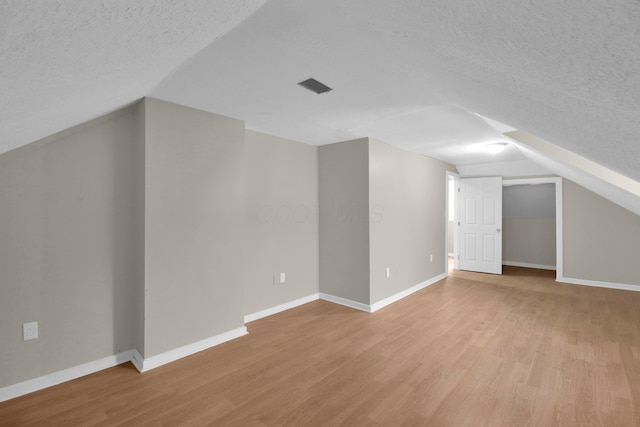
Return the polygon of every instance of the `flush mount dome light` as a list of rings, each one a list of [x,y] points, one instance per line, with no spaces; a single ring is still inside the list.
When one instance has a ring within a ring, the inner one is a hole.
[[[486,150],[491,154],[497,154],[501,152],[507,147],[507,143],[503,142],[498,142],[500,143],[493,143],[489,144],[486,146]]]
[[[297,84],[317,94],[327,93],[333,89],[324,84],[312,78],[310,78]]]

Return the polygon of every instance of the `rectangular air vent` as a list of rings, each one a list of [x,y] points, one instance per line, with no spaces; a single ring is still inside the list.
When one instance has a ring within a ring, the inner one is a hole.
[[[327,93],[333,89],[316,80],[312,78],[306,80],[299,83],[298,84],[303,87],[317,94]]]

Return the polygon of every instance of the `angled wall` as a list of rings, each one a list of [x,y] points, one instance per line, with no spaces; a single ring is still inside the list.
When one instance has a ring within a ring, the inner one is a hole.
[[[270,300],[253,288],[246,304],[257,310],[318,292],[317,148],[249,131],[250,148],[246,152],[244,122],[156,100],[149,99],[0,156],[0,268],[2,283],[0,287],[0,400],[131,359],[139,369],[147,369],[186,355],[182,349],[202,348],[231,331],[244,331],[244,303],[245,241],[255,250],[246,257],[257,277],[275,269],[287,271],[290,287]],[[244,212],[265,202],[302,205],[310,209],[308,221],[272,225],[248,223]],[[39,322],[38,340],[22,341],[22,323]],[[129,350],[136,350],[144,357],[142,362]],[[247,161],[252,171],[245,174]]]
[[[318,195],[318,148],[286,139],[247,130],[245,134],[245,149],[246,215],[244,273],[244,314],[249,315],[318,293],[319,289],[319,252]],[[285,282],[280,284],[279,275],[285,272]]]
[[[138,229],[143,207],[141,164],[143,149],[140,109],[134,106],[67,130],[0,156],[0,388],[133,349],[142,344],[138,313],[141,306],[141,250]],[[22,341],[22,323],[38,321],[39,338],[31,341]]]
[[[593,282],[607,282],[640,287],[640,270],[638,266],[640,251],[640,216],[633,213],[566,179],[563,182],[563,195],[564,275],[566,280],[575,279]]]
[[[161,101],[147,98],[145,104],[145,294],[144,358],[148,358],[244,326],[243,299],[244,161],[244,122]]]
[[[435,279],[446,274],[445,260],[446,242],[446,170],[456,170],[453,166],[422,155],[405,151],[370,138],[356,140],[319,147],[320,197],[320,292],[357,303],[352,305],[365,310],[372,311]]]
[[[369,142],[367,138],[321,146],[318,150],[319,174],[320,232],[320,287],[320,292],[366,305],[370,304],[369,275],[369,167],[368,159],[369,151]]]
[[[399,149],[370,138],[369,147],[369,188],[370,216],[369,229],[371,277],[370,282],[370,304],[376,303],[435,277],[446,274],[445,250],[446,246],[446,170],[455,171],[453,166],[426,156]],[[390,277],[386,277],[386,268],[389,268]]]

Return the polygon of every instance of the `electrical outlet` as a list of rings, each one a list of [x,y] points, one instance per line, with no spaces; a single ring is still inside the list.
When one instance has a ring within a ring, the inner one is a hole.
[[[282,272],[280,274],[280,283],[285,283],[286,281],[286,273]]]
[[[38,337],[38,323],[36,322],[32,322],[28,323],[24,323],[23,326],[23,341],[31,340],[33,339],[37,339]]]
[[[385,270],[385,277],[389,278],[390,276],[390,269],[388,266]]]
[[[430,257],[430,262],[433,262],[433,254],[431,254]]]

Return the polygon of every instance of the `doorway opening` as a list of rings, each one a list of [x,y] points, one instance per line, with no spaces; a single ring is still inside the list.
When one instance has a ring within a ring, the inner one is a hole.
[[[458,257],[456,256],[458,252],[458,230],[456,226],[458,220],[457,199],[457,194],[459,187],[460,176],[455,173],[447,171],[446,188],[446,227],[445,231],[446,253],[445,259],[446,259],[445,271],[450,272],[454,269],[459,269]]]
[[[503,229],[507,226],[502,238],[508,247],[503,255],[503,265],[507,265],[543,269],[555,269],[557,278],[563,278],[563,247],[562,206],[562,177],[543,177],[541,178],[504,179],[502,183],[503,187],[522,186],[533,186],[541,184],[553,184],[552,195],[555,199],[553,215],[555,219],[555,234],[554,238],[555,250],[555,264],[547,261],[537,262],[520,261],[516,259],[508,259],[512,253],[509,239],[513,238],[510,221],[503,218]],[[459,270],[459,242],[458,225],[459,217],[458,212],[459,208],[458,195],[461,177],[457,174],[452,172],[446,172],[446,225],[445,229],[446,243],[446,271]],[[543,217],[548,217],[548,210]],[[507,215],[515,216],[509,211]],[[536,261],[532,257],[529,261]]]
[[[556,271],[556,278],[562,277],[562,179],[558,177],[543,178],[513,179],[503,181],[504,210],[503,221],[504,254],[503,259],[503,265]]]

